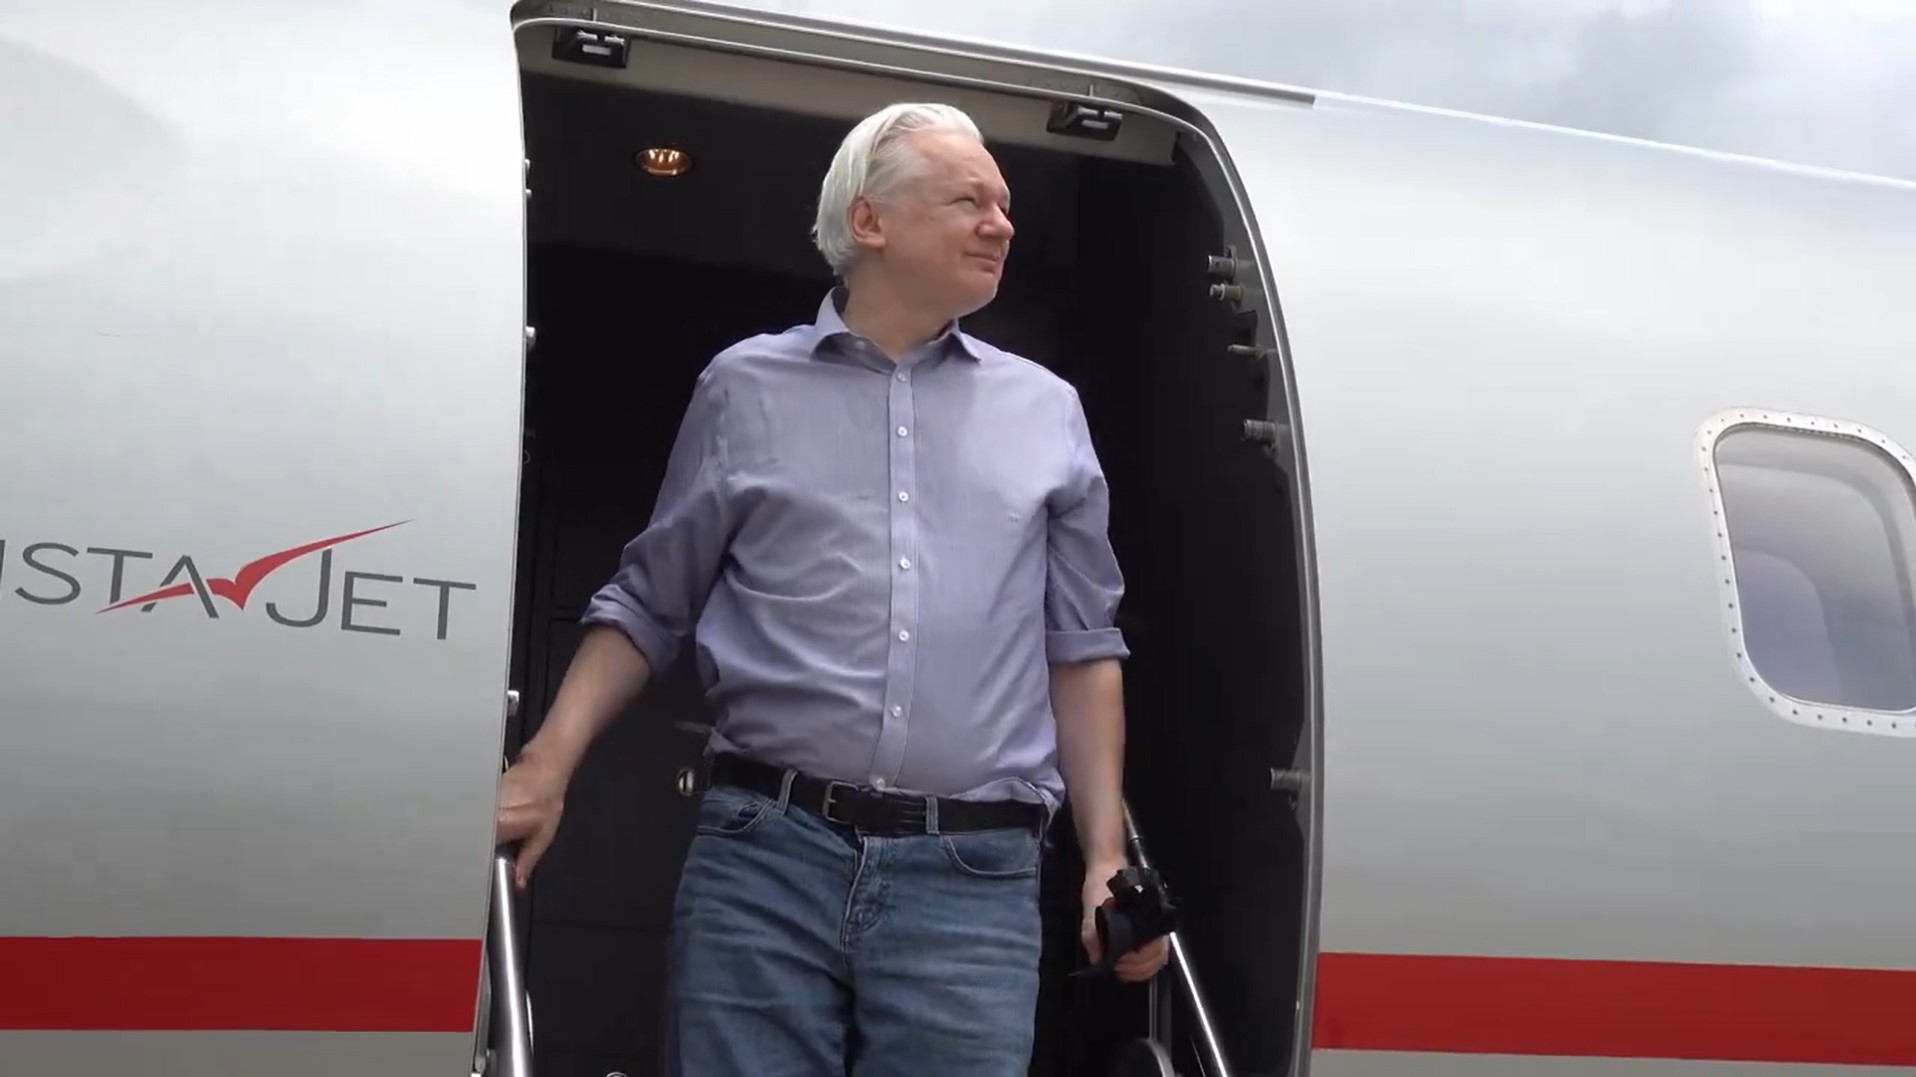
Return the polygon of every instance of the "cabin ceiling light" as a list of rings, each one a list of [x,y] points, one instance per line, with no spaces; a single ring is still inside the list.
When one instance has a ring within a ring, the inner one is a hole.
[[[691,169],[692,163],[690,156],[682,150],[668,147],[652,147],[639,151],[635,156],[635,163],[643,171],[652,176],[671,177],[682,175]]]

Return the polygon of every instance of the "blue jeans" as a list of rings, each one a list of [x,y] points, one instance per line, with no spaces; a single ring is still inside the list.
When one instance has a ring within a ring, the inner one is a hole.
[[[683,871],[667,955],[663,1075],[676,1077],[1025,1077],[1032,1049],[1041,944],[1039,897],[1040,834],[1035,828],[942,833],[933,814],[927,834],[901,837],[855,834],[788,802],[736,787],[715,784],[706,792]]]

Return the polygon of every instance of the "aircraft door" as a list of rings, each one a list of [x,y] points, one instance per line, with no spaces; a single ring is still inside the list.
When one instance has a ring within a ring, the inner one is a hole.
[[[523,197],[516,58],[504,7],[448,1],[409,8],[402,29],[382,7],[274,3],[234,9],[111,1],[87,5],[11,5],[0,33],[0,133],[29,168],[0,170],[10,237],[0,245],[0,457],[15,463],[0,480],[0,714],[10,720],[0,759],[0,969],[0,1072],[58,1077],[109,1072],[405,1075],[466,1072],[472,1061],[508,672],[524,338]]]

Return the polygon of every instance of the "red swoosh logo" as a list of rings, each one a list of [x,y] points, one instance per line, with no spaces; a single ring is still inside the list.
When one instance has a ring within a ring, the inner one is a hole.
[[[254,589],[269,575],[288,564],[308,554],[398,526],[407,521],[395,523],[319,540],[276,552],[246,563],[230,578],[209,578],[205,581],[209,591],[244,609]],[[101,610],[106,612],[195,594],[191,583],[181,583],[130,598]]]

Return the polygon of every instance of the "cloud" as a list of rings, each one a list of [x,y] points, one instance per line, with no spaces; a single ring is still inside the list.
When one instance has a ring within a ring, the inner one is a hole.
[[[839,17],[1226,74],[1916,179],[1916,114],[1903,103],[1916,98],[1916,4],[1906,0],[973,0],[961,5],[922,5],[904,0],[733,0],[756,8]]]

